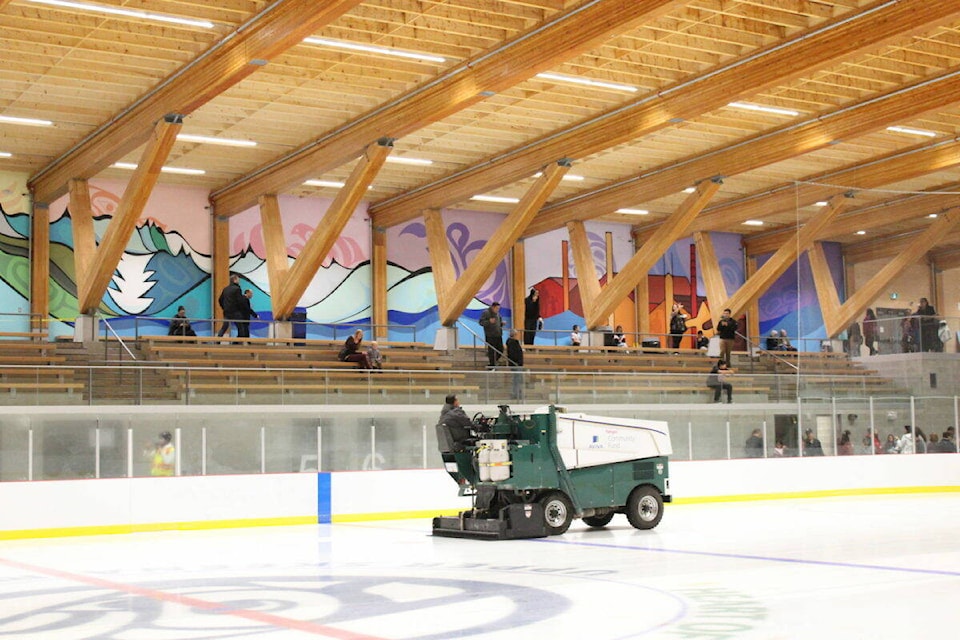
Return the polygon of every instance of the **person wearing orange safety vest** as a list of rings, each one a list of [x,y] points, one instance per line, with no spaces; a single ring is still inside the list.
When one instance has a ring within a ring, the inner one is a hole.
[[[175,449],[172,443],[172,436],[170,432],[163,432],[159,434],[159,439],[154,445],[154,449],[144,452],[151,460],[151,476],[173,476],[175,468]]]

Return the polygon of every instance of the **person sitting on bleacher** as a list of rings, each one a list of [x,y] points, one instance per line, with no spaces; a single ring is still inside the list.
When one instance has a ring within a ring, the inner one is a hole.
[[[615,346],[620,347],[626,348],[628,345],[622,325],[617,325],[615,331],[613,335],[613,341]]]
[[[773,331],[772,329],[769,336],[766,340],[766,350],[771,351],[779,350],[780,346],[780,340],[778,331],[774,329]]]
[[[196,332],[192,329],[190,321],[186,316],[185,306],[180,305],[176,314],[169,323],[168,336],[185,336],[196,337]]]

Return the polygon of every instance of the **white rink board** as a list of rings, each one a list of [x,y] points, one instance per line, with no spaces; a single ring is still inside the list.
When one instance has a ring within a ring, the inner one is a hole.
[[[667,422],[661,421],[600,417],[583,414],[559,414],[557,418],[557,444],[566,467],[570,469],[652,457],[670,455],[672,450]]]

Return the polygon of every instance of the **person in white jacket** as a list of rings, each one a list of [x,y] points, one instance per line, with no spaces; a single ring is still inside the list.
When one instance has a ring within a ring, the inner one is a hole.
[[[904,425],[905,432],[899,439],[896,446],[896,452],[902,454],[915,454],[915,445],[912,430],[910,425]]]

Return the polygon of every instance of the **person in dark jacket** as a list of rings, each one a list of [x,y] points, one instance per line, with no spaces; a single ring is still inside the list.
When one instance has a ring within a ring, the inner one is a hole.
[[[754,429],[748,439],[746,440],[744,448],[745,457],[752,458],[763,458],[763,442],[762,431],[759,429]]]
[[[811,429],[807,429],[805,432],[805,436],[803,442],[803,456],[823,456],[824,454],[821,442],[816,437]]]
[[[487,347],[488,362],[490,367],[495,366],[497,362],[503,354],[503,322],[500,312],[500,304],[497,302],[493,302],[488,309],[483,312],[479,319],[479,324],[483,327],[485,340]]]
[[[724,360],[718,360],[717,364],[713,367],[707,379],[707,387],[714,389],[714,394],[713,403],[720,403],[722,392],[726,391],[727,403],[732,403],[732,385],[725,377],[732,372]]]
[[[346,362],[356,362],[360,368],[370,370],[372,367],[368,357],[366,351],[361,349],[363,338],[363,330],[357,329],[354,334],[348,337],[345,342],[343,347],[338,355],[339,360]]]
[[[249,302],[245,299],[239,283],[239,276],[231,273],[230,282],[222,291],[218,300],[219,305],[222,310],[224,319],[217,335],[221,337],[228,333],[231,321],[237,326],[238,336],[241,336],[241,323],[237,321],[249,319],[243,317],[244,305]]]
[[[176,314],[169,323],[168,336],[185,336],[196,337],[196,332],[192,329],[190,321],[186,316],[185,306],[180,305]]]
[[[525,299],[525,306],[524,329],[523,343],[527,345],[533,345],[536,333],[542,321],[540,313],[540,304],[539,293],[537,289],[532,288],[529,294]]]
[[[241,309],[238,315],[240,316],[240,322],[236,323],[238,328],[238,337],[250,337],[250,318],[260,318],[253,309],[250,301],[253,294],[251,289],[246,289],[243,295],[243,299],[241,303]]]
[[[445,403],[441,410],[438,422],[438,444],[442,454],[456,451],[463,451],[465,446],[474,438],[473,422],[466,414],[460,404],[459,400],[455,394],[448,394],[445,399]]]
[[[731,309],[724,309],[720,320],[717,325],[717,334],[720,339],[720,356],[723,361],[729,364],[731,363],[732,350],[735,342],[738,325],[737,321],[731,317]]]
[[[518,339],[520,332],[515,329],[510,331],[508,339],[506,343],[506,349],[508,366],[518,369],[513,374],[513,398],[522,399],[523,391],[523,374],[518,370],[523,367],[524,357],[523,347]]]

